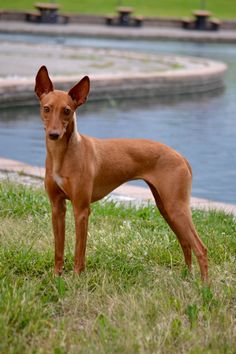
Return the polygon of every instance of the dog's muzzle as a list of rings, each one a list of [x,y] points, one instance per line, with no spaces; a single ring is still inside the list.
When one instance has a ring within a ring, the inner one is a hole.
[[[52,140],[57,140],[58,139],[60,135],[57,133],[49,133],[49,138]]]

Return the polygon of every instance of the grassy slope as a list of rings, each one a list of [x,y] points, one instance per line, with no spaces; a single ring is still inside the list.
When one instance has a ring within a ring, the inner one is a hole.
[[[95,204],[91,215],[87,257],[87,271],[78,279],[72,276],[74,234],[71,207],[67,216],[67,236],[65,272],[62,278],[52,278],[53,256],[53,245],[50,222],[49,207],[45,194],[41,191],[34,191],[21,187],[16,188],[7,184],[0,184],[0,352],[7,353],[107,353],[204,353],[235,353],[236,334],[235,311],[236,288],[235,265],[236,243],[236,222],[232,217],[213,212],[208,213],[194,212],[194,220],[200,233],[209,249],[211,288],[202,287],[199,278],[199,271],[196,265],[193,280],[188,276],[184,267],[182,254],[175,238],[161,218],[155,208],[151,207],[136,210],[132,208],[116,207],[112,204]]]
[[[189,16],[192,10],[200,7],[201,1],[199,0],[125,0],[105,0],[107,1],[93,0],[80,1],[74,0],[58,0],[57,2],[62,5],[62,10],[66,12],[104,14],[114,12],[116,7],[119,5],[134,6],[136,14],[141,14],[147,16],[167,16],[176,17]],[[223,18],[236,18],[236,1],[232,0],[206,0],[206,8],[212,11],[214,15]],[[34,2],[31,0],[21,0],[7,1],[0,0],[0,8],[17,9],[23,10],[32,8]]]

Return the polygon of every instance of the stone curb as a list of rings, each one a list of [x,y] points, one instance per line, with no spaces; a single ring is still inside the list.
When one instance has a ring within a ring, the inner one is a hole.
[[[145,26],[137,28],[133,27],[122,27],[108,26],[100,24],[77,24],[59,25],[33,24],[24,22],[10,21],[6,21],[0,20],[0,33],[39,35],[70,37],[80,37],[89,38],[91,37],[100,38],[129,39],[144,40],[142,39],[151,40],[168,40],[187,41],[207,43],[236,43],[236,30],[203,31],[185,30],[178,28],[159,27],[151,26]]]
[[[127,201],[134,202],[138,205],[145,203],[154,203],[153,197],[149,189],[147,188],[129,185],[130,184],[124,184],[116,189],[111,193],[111,199],[113,195],[120,197],[120,201]],[[19,161],[12,160],[4,158],[0,158],[0,170],[10,172],[15,172],[38,178],[43,179],[45,174],[45,169],[41,167],[37,167],[23,163]],[[191,207],[195,209],[206,210],[215,210],[234,215],[236,218],[236,205],[219,202],[212,201],[205,199],[193,197],[191,199]]]
[[[148,97],[156,97],[177,96],[190,94],[214,92],[224,87],[224,76],[227,66],[223,63],[217,62],[210,60],[193,58],[195,60],[206,64],[200,68],[188,68],[181,70],[161,72],[130,74],[127,77],[126,73],[118,75],[99,75],[99,74],[91,76],[92,86],[91,84],[90,101],[95,101],[107,99],[133,98]],[[34,92],[34,78],[30,79],[18,79],[16,80],[0,79],[0,106],[7,106],[11,105],[17,106],[25,104],[30,105],[36,104],[36,98]],[[57,89],[67,90],[82,78],[74,76],[73,78],[63,77],[54,77],[53,80]]]

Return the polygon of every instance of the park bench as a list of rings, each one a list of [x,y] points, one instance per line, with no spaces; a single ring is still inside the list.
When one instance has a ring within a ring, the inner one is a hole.
[[[219,19],[215,18],[211,18],[209,22],[210,22],[211,30],[215,31],[219,30],[222,23]]]
[[[143,23],[143,16],[136,16],[133,18],[134,24],[136,27],[141,27]]]
[[[25,13],[25,19],[27,22],[31,22],[38,23],[42,22],[41,19],[41,14],[33,11],[29,12],[31,11]],[[61,24],[65,24],[69,23],[70,16],[68,15],[64,15],[58,15],[57,19],[57,23]]]
[[[130,26],[134,26],[139,27],[142,25],[143,21],[143,17],[141,16],[132,16],[133,10],[133,8],[131,7],[118,7],[117,10],[117,16],[116,16],[109,14],[105,17],[105,23],[108,25]]]
[[[194,25],[194,23],[195,23],[193,19],[186,17],[182,19],[182,28],[187,29],[193,29]]]
[[[219,19],[215,18],[211,18],[211,12],[204,10],[195,10],[194,12],[193,10],[194,19],[186,17],[182,19],[182,28],[186,29],[205,30],[212,30],[216,31],[220,28],[221,22]]]
[[[27,22],[42,23],[52,23],[67,24],[69,21],[70,16],[66,14],[59,14],[58,11],[60,7],[58,4],[54,3],[35,3],[34,5],[38,12],[34,11],[30,11],[25,13],[25,19]]]
[[[58,15],[58,23],[61,24],[68,24],[70,20],[70,15],[65,14],[62,14]]]
[[[105,21],[107,25],[111,25],[115,23],[116,17],[117,16],[112,15],[108,15],[105,17]]]
[[[39,23],[41,18],[41,17],[40,13],[33,11],[29,11],[25,13],[25,20],[28,22],[34,22]]]

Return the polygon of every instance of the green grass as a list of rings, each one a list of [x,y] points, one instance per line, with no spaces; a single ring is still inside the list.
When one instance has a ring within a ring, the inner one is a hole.
[[[74,0],[69,1],[67,0],[60,0],[56,1],[62,6],[62,11],[67,12],[98,14],[114,13],[117,6],[133,6],[135,10],[136,14],[141,14],[145,16],[159,16],[176,17],[189,16],[193,9],[199,9],[202,2],[201,0],[127,0],[111,0],[107,1],[93,0],[80,1]],[[232,0],[205,0],[206,8],[213,12],[215,16],[222,18],[236,18],[236,1]],[[34,1],[30,0],[21,0],[7,1],[0,0],[0,8],[20,10],[25,10],[33,8]]]
[[[10,353],[53,353],[57,354],[70,353],[120,353],[124,354],[141,353],[235,353],[236,333],[236,267],[236,222],[234,218],[221,213],[193,211],[194,221],[209,251],[209,259],[211,287],[203,287],[199,279],[199,270],[195,261],[193,278],[188,275],[184,266],[183,257],[175,237],[153,206],[136,209],[132,207],[115,206],[114,203],[98,203],[93,205],[90,221],[87,255],[87,270],[81,277],[74,277],[72,273],[73,261],[74,229],[71,207],[68,208],[65,262],[65,271],[61,278],[52,277],[53,263],[53,240],[50,219],[50,206],[43,191],[37,191],[24,187],[1,183],[0,188],[0,352],[5,354]]]

